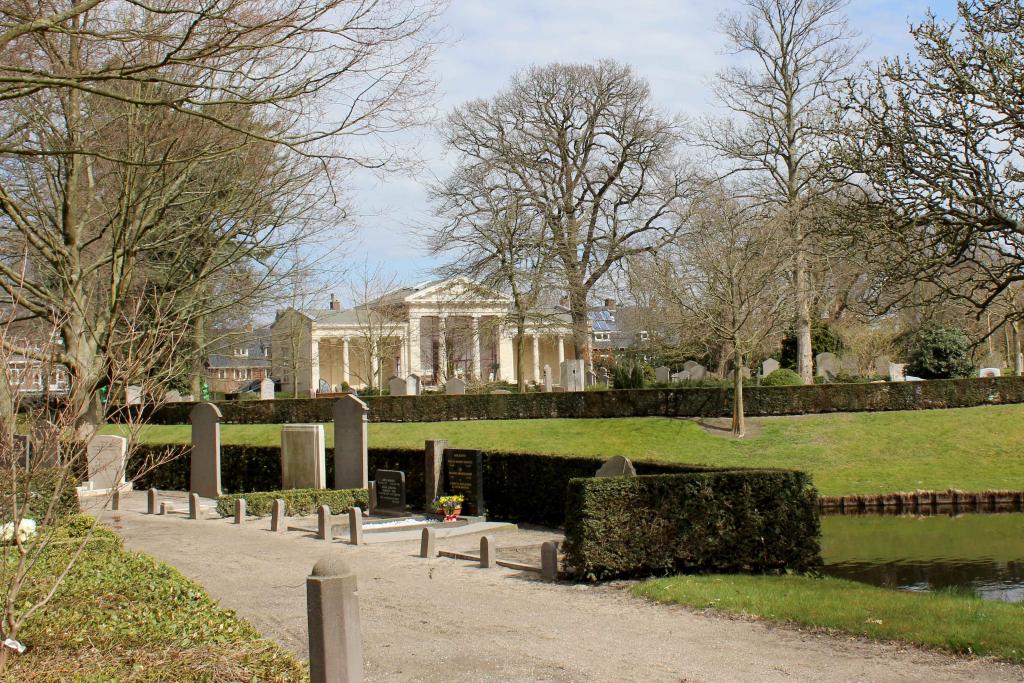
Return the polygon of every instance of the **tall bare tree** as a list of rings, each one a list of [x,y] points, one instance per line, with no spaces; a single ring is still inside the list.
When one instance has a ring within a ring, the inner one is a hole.
[[[840,87],[859,51],[842,12],[847,0],[745,0],[743,12],[722,14],[720,26],[730,52],[753,59],[752,67],[733,67],[718,74],[714,94],[735,118],[709,125],[699,136],[702,143],[729,162],[728,173],[750,175],[760,196],[773,205],[789,226],[799,372],[805,384],[813,382],[813,354],[811,346],[811,310],[812,288],[809,264],[813,226],[807,210],[821,193],[829,191],[832,177],[825,155],[833,130],[832,96]]]
[[[545,245],[568,297],[576,355],[583,359],[589,354],[588,296],[609,270],[631,255],[656,250],[680,230],[682,203],[688,188],[687,177],[675,163],[680,124],[655,108],[648,84],[634,74],[629,66],[606,60],[591,64],[555,64],[529,68],[515,75],[507,88],[489,100],[473,100],[453,110],[442,129],[446,145],[459,155],[455,174],[483,178],[486,187],[500,187],[511,207],[542,222],[548,238]]]

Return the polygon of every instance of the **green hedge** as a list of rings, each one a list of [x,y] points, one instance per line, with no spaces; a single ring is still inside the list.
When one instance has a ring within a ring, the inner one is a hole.
[[[427,422],[457,420],[630,417],[653,416],[684,417],[722,417],[732,415],[732,388],[722,387],[665,388],[555,393],[396,396],[365,397],[370,410],[369,419],[375,422]],[[889,382],[772,387],[747,385],[743,392],[748,416],[950,408],[991,404],[1024,403],[1024,377],[1001,377],[893,383]],[[225,423],[267,424],[272,423],[319,423],[332,421],[331,404],[335,399],[322,399],[219,402]],[[191,403],[168,404],[146,416],[155,424],[187,424]]]
[[[820,564],[820,529],[816,501],[817,495],[806,473],[780,470],[737,470],[628,477],[573,479],[568,485],[565,532],[566,564],[576,570],[580,576],[591,580],[620,576],[690,572],[753,573],[812,569]]]
[[[333,513],[338,514],[347,512],[353,507],[358,505],[365,510],[368,504],[368,491],[364,489],[333,490],[329,489],[294,489],[222,495],[218,499],[216,511],[223,517],[234,515],[236,501],[240,498],[245,498],[247,514],[261,517],[271,514],[274,500],[280,498],[285,501],[287,516],[301,516],[314,514],[321,505],[327,504]]]
[[[27,477],[22,473],[17,476],[16,485],[12,486],[10,471],[0,473],[0,504],[2,508],[0,515],[0,522],[10,522],[16,505],[19,510],[24,501],[25,492],[30,492],[26,517],[38,521],[42,520],[49,510],[50,503],[57,496],[52,513],[52,521],[57,521],[69,516],[79,514],[80,510],[76,489],[78,482],[67,470],[59,468],[37,470]],[[16,490],[17,494],[12,501],[11,490]]]

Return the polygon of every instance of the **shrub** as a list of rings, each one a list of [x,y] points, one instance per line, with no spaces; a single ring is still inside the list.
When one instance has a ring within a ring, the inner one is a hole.
[[[927,379],[949,379],[968,376],[972,374],[973,365],[970,358],[970,340],[961,329],[933,325],[923,328],[910,337],[904,340],[908,362],[907,372],[911,375]]]
[[[292,489],[284,490],[223,495],[218,498],[216,511],[223,517],[233,515],[236,501],[241,498],[246,498],[246,510],[248,514],[260,517],[271,514],[273,501],[279,498],[284,500],[286,514],[290,516],[301,516],[314,514],[321,505],[328,505],[333,513],[345,513],[358,504],[364,510],[368,504],[368,491],[364,489],[347,489],[343,490],[321,489]]]
[[[25,492],[29,493],[28,509],[25,517],[41,522],[48,513],[52,499],[57,496],[51,515],[51,521],[58,521],[68,516],[78,514],[80,510],[76,489],[77,482],[66,469],[54,468],[35,471],[27,477],[24,473],[18,474],[16,482],[12,483],[10,471],[0,474],[0,491],[2,491],[0,521],[9,522],[16,504],[19,510],[24,501]],[[11,490],[17,490],[17,497],[12,501]]]
[[[645,378],[643,365],[635,361],[627,361],[617,365],[614,369],[613,374],[613,387],[616,389],[642,389],[644,386]]]
[[[793,370],[786,368],[781,368],[771,373],[762,380],[762,385],[767,386],[791,386],[803,384],[801,377]]]
[[[591,579],[659,573],[701,572],[758,573],[812,569],[820,564],[820,528],[816,504],[817,494],[805,473],[779,470],[739,470],[629,477],[574,479],[568,485],[565,536],[566,561],[581,577]]]

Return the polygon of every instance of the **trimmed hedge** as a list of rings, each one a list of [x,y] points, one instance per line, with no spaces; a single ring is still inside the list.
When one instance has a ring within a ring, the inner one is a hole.
[[[335,515],[347,512],[356,505],[365,510],[368,504],[368,491],[364,489],[333,490],[329,489],[293,489],[224,495],[219,497],[217,503],[217,511],[223,518],[234,514],[236,500],[245,497],[247,514],[259,517],[271,514],[274,500],[280,498],[285,501],[286,515],[293,516],[303,516],[315,513],[320,505],[327,504]]]
[[[566,564],[575,569],[580,577],[594,580],[612,577],[690,572],[760,573],[811,569],[821,564],[819,543],[820,529],[816,502],[817,494],[806,473],[780,470],[735,470],[631,477],[573,479],[568,485],[565,532]]]
[[[30,493],[26,517],[40,522],[48,512],[54,496],[58,496],[52,511],[54,522],[81,513],[76,488],[78,482],[67,470],[59,468],[37,470],[31,473],[27,480],[24,473],[18,475],[16,485],[12,486],[10,471],[0,474],[0,490],[2,494],[0,505],[2,509],[0,522],[9,522],[16,503],[19,509],[24,502],[24,495],[26,491]],[[11,491],[17,490],[16,498],[12,502]]]
[[[376,422],[427,422],[457,420],[627,417],[657,416],[678,417],[724,417],[732,414],[732,387],[669,388],[552,393],[396,396],[364,397],[370,409],[369,420]],[[743,391],[747,416],[952,408],[991,404],[1024,403],[1024,377],[1001,377],[893,383],[888,382],[774,387],[746,386]],[[330,423],[332,398],[218,402],[225,423],[269,424],[274,423]],[[146,416],[154,424],[187,424],[191,403],[168,404]]]

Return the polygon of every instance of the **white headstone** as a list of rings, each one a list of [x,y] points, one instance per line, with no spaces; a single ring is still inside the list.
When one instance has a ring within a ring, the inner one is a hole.
[[[567,360],[562,362],[560,368],[560,383],[563,390],[567,392],[574,391],[583,391],[585,378],[584,371],[584,360]]]
[[[260,400],[273,400],[275,397],[275,387],[273,379],[269,378],[265,378],[261,381],[260,388]]]
[[[407,380],[398,377],[392,376],[388,381],[389,394],[393,396],[402,396],[406,395],[407,387]]]
[[[816,375],[831,379],[839,373],[841,368],[839,359],[836,354],[829,352],[824,352],[817,355],[815,359],[816,369]]]
[[[92,437],[87,446],[87,464],[89,479],[85,486],[89,491],[100,492],[107,492],[125,486],[125,461],[127,450],[127,439],[119,436],[100,436]]]
[[[889,378],[891,382],[901,382],[906,381],[905,368],[905,364],[889,363]]]
[[[447,380],[445,384],[445,393],[451,395],[463,395],[466,391],[466,382],[460,378],[454,377]]]
[[[327,484],[324,430],[321,424],[287,424],[281,426],[281,459],[282,489],[325,489]]]
[[[164,403],[175,403],[182,402],[182,396],[179,391],[175,389],[172,389],[165,392],[164,399]]]
[[[905,381],[910,382],[924,381],[923,378],[918,377],[909,375],[905,375]]]
[[[667,383],[670,381],[671,373],[670,368],[666,366],[660,366],[655,369],[655,374],[656,382],[661,383]]]
[[[422,385],[421,378],[415,374],[410,374],[406,379],[406,384],[405,395],[416,396],[420,395],[422,392]]]
[[[986,377],[1001,377],[1001,369],[994,367],[987,367],[985,368],[981,368],[979,372],[979,377],[985,378]]]
[[[546,364],[543,367],[543,382],[544,392],[550,393],[552,390],[552,371],[550,365]]]
[[[126,397],[126,405],[142,405],[142,386],[131,385],[126,387],[125,393]]]
[[[691,378],[689,371],[682,371],[672,374],[670,378],[674,381],[687,381]]]
[[[586,370],[585,375],[585,386],[589,387],[597,384],[598,379],[596,371],[590,370]]]
[[[761,376],[766,377],[780,368],[780,363],[776,360],[772,358],[768,358],[761,364]]]

